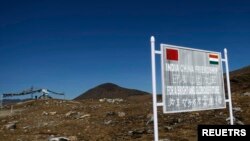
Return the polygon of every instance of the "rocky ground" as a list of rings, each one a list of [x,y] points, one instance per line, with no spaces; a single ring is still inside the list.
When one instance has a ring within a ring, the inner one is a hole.
[[[13,106],[14,111],[10,114],[10,106],[7,106],[0,111],[0,141],[45,141],[50,139],[53,140],[53,137],[63,137],[72,141],[103,141],[138,140],[149,141],[153,140],[152,107],[151,97],[147,95],[142,96],[136,96],[125,99],[97,99],[93,100],[89,99],[78,101],[50,100],[36,100],[20,103]],[[228,113],[228,109],[203,111],[199,112],[172,114],[163,114],[161,108],[159,108],[159,127],[160,139],[179,141],[189,141],[197,140],[197,125],[202,124],[227,124]],[[234,112],[237,124],[250,124],[250,95],[236,94],[233,97]]]

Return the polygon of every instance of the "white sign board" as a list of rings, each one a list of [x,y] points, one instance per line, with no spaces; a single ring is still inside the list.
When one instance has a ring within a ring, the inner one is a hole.
[[[162,56],[162,81],[163,87],[163,113],[171,113],[193,111],[203,110],[216,109],[226,108],[225,97],[224,85],[223,72],[221,58],[221,53],[195,49],[161,44]]]

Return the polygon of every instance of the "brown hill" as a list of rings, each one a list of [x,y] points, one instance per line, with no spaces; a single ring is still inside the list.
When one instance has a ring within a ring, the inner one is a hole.
[[[47,140],[52,137],[65,137],[75,141],[96,141],[94,140],[108,141],[112,140],[117,141],[126,141],[130,140],[143,141],[152,141],[154,136],[153,132],[152,111],[152,99],[151,95],[142,95],[138,96],[129,96],[126,100],[114,103],[107,101],[100,101],[97,99],[86,99],[79,101],[73,101],[52,99],[44,100],[41,99],[28,101],[12,105],[14,106],[7,105],[3,107],[0,112],[0,141],[14,141],[18,140],[27,141],[42,141]],[[158,111],[159,133],[159,138],[162,140],[181,141],[190,141],[197,140],[197,125],[203,124],[222,125],[229,124],[226,120],[229,117],[228,108],[224,109],[211,110],[191,112],[167,114],[162,114],[162,107],[159,107]],[[236,91],[237,94],[232,95],[234,114],[234,116],[237,120],[236,124],[250,124],[250,95],[241,95]],[[231,74],[232,88],[234,90],[249,90],[249,69],[244,68],[230,73]],[[91,94],[102,92],[102,96],[106,96],[103,91],[115,92],[120,89],[133,91],[137,92],[137,90],[126,89],[113,84],[108,83],[96,87],[86,92],[91,92]]]
[[[89,90],[85,92],[79,96],[75,98],[75,100],[90,99],[110,98],[126,98],[132,96],[139,95],[143,95],[150,94],[146,92],[133,89],[124,88],[112,83],[104,83]]]
[[[70,138],[75,141],[135,141],[152,141],[154,136],[153,132],[152,111],[152,100],[150,99],[150,95],[145,95],[141,96],[132,96],[121,102],[113,103],[107,102],[109,101],[101,102],[96,99],[86,99],[79,101],[69,101],[52,99],[44,100],[33,100],[14,105],[13,113],[10,112],[11,107],[9,106],[4,107],[0,112],[0,140],[3,141],[43,141],[47,140],[51,137],[65,137]],[[223,125],[227,124],[228,113],[228,109],[210,110],[205,111],[168,114],[162,114],[162,108],[159,108],[158,112],[159,132],[159,137],[161,140],[180,141],[193,141],[197,140],[197,125],[202,124]],[[234,116],[245,124],[250,124],[250,103],[249,105],[250,96],[233,95],[233,107],[238,110],[234,112]]]
[[[232,92],[242,93],[246,92],[250,92],[250,66],[248,66],[243,68],[230,72],[230,76],[231,88]]]

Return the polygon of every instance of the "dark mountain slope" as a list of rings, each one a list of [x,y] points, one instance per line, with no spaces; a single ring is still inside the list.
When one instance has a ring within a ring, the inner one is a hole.
[[[79,96],[74,99],[76,100],[87,99],[91,99],[108,98],[126,98],[131,96],[140,95],[145,95],[149,93],[143,91],[132,89],[124,88],[112,83],[104,83],[89,90],[85,92]]]

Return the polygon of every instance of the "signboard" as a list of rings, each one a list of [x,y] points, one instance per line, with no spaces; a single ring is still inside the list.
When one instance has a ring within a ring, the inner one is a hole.
[[[163,108],[163,113],[171,113],[202,110],[217,109],[226,108],[225,97],[224,85],[223,72],[221,58],[221,53],[195,49],[161,44],[162,58],[162,68]]]

